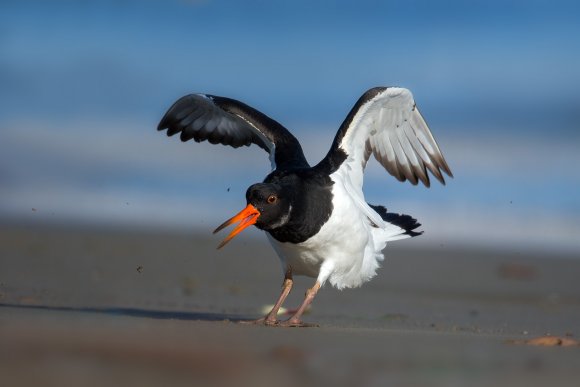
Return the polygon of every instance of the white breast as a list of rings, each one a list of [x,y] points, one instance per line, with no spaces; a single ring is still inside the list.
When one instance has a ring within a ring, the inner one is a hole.
[[[359,204],[352,199],[341,179],[331,175],[335,183],[332,188],[333,198],[333,211],[328,221],[323,225],[318,233],[304,242],[298,244],[278,242],[268,234],[269,239],[281,259],[283,271],[288,264],[292,269],[293,274],[314,277],[322,284],[327,280],[334,286],[340,289],[347,287],[357,287],[374,277],[379,266],[379,261],[383,259],[382,250],[385,246],[388,239],[384,229],[373,227],[367,216],[359,209]]]

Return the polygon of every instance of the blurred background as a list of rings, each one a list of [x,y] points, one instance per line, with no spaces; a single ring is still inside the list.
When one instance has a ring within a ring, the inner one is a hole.
[[[0,4],[0,222],[5,223],[38,223],[180,230],[186,233],[207,232],[245,206],[245,189],[269,173],[268,156],[258,147],[240,149],[183,142],[156,131],[157,123],[170,105],[185,93],[202,92],[240,99],[282,123],[300,139],[311,164],[324,156],[340,123],[361,94],[370,87],[396,85],[411,89],[455,176],[445,187],[436,184],[430,189],[397,182],[372,160],[366,176],[365,191],[369,202],[386,205],[390,210],[411,214],[423,224],[424,235],[413,242],[420,245],[481,246],[506,249],[580,252],[580,70],[580,4],[570,1],[421,1],[293,2],[204,0],[196,1],[5,1]]]

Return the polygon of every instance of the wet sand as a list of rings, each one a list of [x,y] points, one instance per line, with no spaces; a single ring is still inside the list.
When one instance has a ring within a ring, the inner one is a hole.
[[[580,334],[580,260],[565,255],[452,248],[444,246],[418,249],[408,242],[395,243],[387,248],[387,259],[377,277],[360,289],[338,291],[327,286],[321,291],[305,321],[320,323],[320,327],[287,329],[237,324],[237,320],[259,317],[262,308],[275,300],[282,280],[279,264],[265,238],[238,238],[220,251],[214,250],[220,239],[183,233],[52,226],[13,225],[0,227],[0,385],[12,386],[195,385],[379,385],[507,385],[514,386],[577,385],[580,375],[580,347],[543,347],[520,344],[529,339],[549,335],[576,340]],[[287,305],[295,308],[312,280],[300,277]]]

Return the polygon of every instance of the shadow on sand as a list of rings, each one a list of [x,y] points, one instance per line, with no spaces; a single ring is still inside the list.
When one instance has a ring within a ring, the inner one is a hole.
[[[250,319],[248,316],[243,316],[219,313],[201,312],[164,311],[133,308],[127,308],[113,307],[107,308],[85,307],[49,306],[44,305],[8,304],[0,303],[0,308],[11,308],[34,309],[52,311],[77,312],[88,313],[98,313],[112,315],[116,315],[147,318],[164,319],[208,321],[230,321],[235,322],[246,321]]]

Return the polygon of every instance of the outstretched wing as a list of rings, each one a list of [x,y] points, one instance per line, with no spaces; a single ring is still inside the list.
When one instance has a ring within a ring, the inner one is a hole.
[[[453,176],[433,136],[415,104],[411,91],[404,88],[390,87],[378,87],[369,90],[362,95],[350,112],[338,131],[329,153],[322,162],[337,169],[344,163],[348,166],[351,183],[358,189],[362,188],[363,172],[371,153],[387,171],[400,181],[408,180],[415,186],[419,180],[426,186],[430,186],[428,171],[445,185],[442,171],[451,177]]]
[[[219,144],[228,145],[234,148],[256,144],[269,153],[273,169],[283,169],[308,166],[301,147],[297,139],[285,128],[279,123],[253,108],[243,103],[233,99],[205,94],[190,94],[179,99],[170,107],[158,125],[158,130],[167,129],[167,135],[171,136],[179,133],[182,141],[193,139],[197,142],[208,141],[213,144]]]

